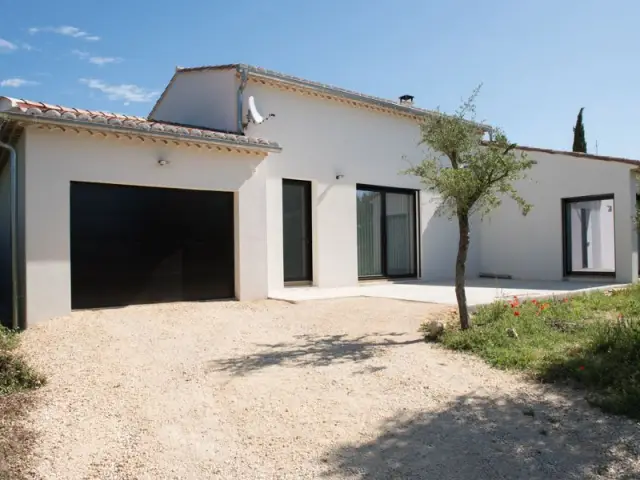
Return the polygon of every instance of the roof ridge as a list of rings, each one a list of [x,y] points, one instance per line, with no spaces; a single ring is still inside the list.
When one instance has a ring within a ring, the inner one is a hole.
[[[194,67],[176,67],[176,74],[186,72],[212,70],[243,69],[247,69],[250,73],[266,75],[276,80],[289,81],[306,85],[310,87],[320,87],[325,89],[352,95],[356,95],[365,99],[369,99],[384,102],[390,104],[389,106],[400,107],[405,110],[417,113],[439,113],[435,111],[414,106],[398,104],[395,100],[359,92],[334,85],[315,81],[254,65],[241,63],[233,64],[205,65]]]
[[[429,115],[447,115],[442,112],[422,108],[412,105],[402,104],[395,100],[375,96],[332,85],[310,80],[249,64],[236,63],[234,64],[206,65],[195,67],[176,67],[176,71],[154,105],[148,116],[152,117],[158,106],[169,90],[178,75],[190,72],[212,70],[227,70],[231,69],[246,70],[249,74],[269,79],[277,82],[286,83],[340,97],[346,98],[398,112],[419,117]],[[485,130],[491,129],[490,125],[474,122],[470,122]]]

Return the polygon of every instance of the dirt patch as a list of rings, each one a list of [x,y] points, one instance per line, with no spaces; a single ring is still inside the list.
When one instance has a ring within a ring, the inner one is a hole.
[[[605,416],[570,394],[558,393],[490,368],[477,359],[423,343],[417,329],[422,321],[442,316],[441,306],[374,298],[355,298],[294,304],[271,301],[250,303],[228,302],[148,306],[78,313],[36,326],[25,333],[23,347],[29,361],[50,380],[38,394],[44,397],[27,419],[37,435],[33,452],[34,478],[59,479],[182,478],[249,479],[530,478],[622,478],[622,474],[640,474],[637,462],[638,426],[624,419]]]
[[[20,480],[29,478],[32,473],[29,463],[36,437],[33,431],[27,425],[28,412],[33,406],[35,402],[35,393],[21,393],[9,395],[0,396],[0,480]]]

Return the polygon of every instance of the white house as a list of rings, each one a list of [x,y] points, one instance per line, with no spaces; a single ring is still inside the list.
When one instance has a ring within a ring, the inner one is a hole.
[[[0,262],[2,302],[8,313],[14,304],[22,326],[80,308],[93,308],[165,301],[226,298],[257,299],[288,286],[307,285],[322,287],[356,286],[360,281],[377,278],[417,278],[428,280],[452,278],[457,242],[457,225],[433,214],[437,205],[417,179],[400,173],[411,163],[422,160],[425,147],[418,145],[421,119],[433,112],[414,107],[406,96],[404,102],[380,99],[246,65],[178,69],[147,119],[73,109],[5,97],[0,98],[0,141],[16,148],[17,158],[13,189],[8,152],[0,160],[0,224]],[[635,161],[524,148],[537,162],[530,179],[518,187],[534,207],[528,218],[520,215],[508,201],[488,218],[473,220],[468,276],[504,275],[519,279],[554,280],[605,275],[621,282],[636,281],[638,272],[636,233],[631,220],[636,201]],[[11,249],[11,213],[15,213],[15,261]],[[16,265],[16,301],[12,303],[12,263]]]

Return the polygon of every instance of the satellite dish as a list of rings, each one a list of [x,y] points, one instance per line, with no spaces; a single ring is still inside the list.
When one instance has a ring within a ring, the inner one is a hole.
[[[249,96],[248,101],[248,111],[250,118],[255,124],[259,124],[263,122],[264,121],[264,117],[259,113],[255,104],[255,100],[253,96]]]

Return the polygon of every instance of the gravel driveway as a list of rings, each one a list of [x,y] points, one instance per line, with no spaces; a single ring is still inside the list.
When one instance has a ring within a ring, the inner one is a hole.
[[[443,307],[384,299],[355,298],[292,304],[270,301],[252,303],[224,302],[133,307],[77,313],[36,326],[25,333],[24,351],[49,377],[49,384],[37,393],[37,406],[30,416],[29,425],[39,437],[33,461],[32,477],[52,479],[419,479],[555,479],[586,478],[598,474],[608,478],[640,478],[638,426],[627,420],[606,417],[570,395],[555,393],[484,365],[479,361],[423,343],[415,331],[422,320],[437,315]]]

